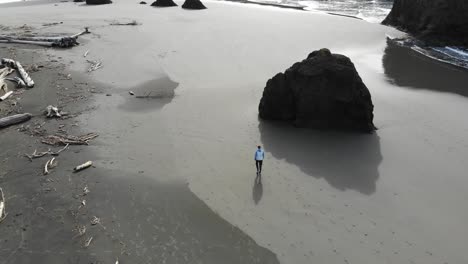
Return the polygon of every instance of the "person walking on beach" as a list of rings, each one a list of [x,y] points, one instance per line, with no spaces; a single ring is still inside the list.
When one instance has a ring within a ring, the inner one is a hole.
[[[261,147],[262,146],[258,146],[256,151],[255,154],[254,158],[256,163],[257,173],[257,174],[261,174],[263,159],[264,161],[264,152]]]

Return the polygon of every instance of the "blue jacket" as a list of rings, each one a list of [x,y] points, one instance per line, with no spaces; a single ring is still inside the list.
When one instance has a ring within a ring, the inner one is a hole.
[[[264,151],[261,149],[257,149],[257,151],[255,153],[254,159],[257,160],[263,160],[264,158]]]

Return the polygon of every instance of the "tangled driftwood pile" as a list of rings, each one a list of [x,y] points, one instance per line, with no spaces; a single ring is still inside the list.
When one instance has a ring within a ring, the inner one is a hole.
[[[26,71],[19,62],[8,58],[4,58],[1,60],[0,71],[0,90],[3,91],[3,95],[0,96],[0,101],[3,101],[13,94],[13,91],[10,91],[6,80],[16,83],[16,88],[21,88],[26,87],[31,88],[34,86],[34,82]],[[19,75],[11,78],[6,77],[11,74],[16,71],[17,71]]]
[[[83,135],[79,136],[61,135],[50,135],[43,138],[41,142],[45,144],[56,146],[61,145],[88,145],[90,140],[94,139],[94,138],[98,137],[98,134],[94,133],[90,133]]]
[[[56,36],[52,37],[46,36],[31,36],[33,37],[25,36],[18,36],[0,35],[0,43],[30,44],[50,47],[54,47],[67,48],[79,45],[77,38],[81,35],[85,34],[90,33],[87,27],[85,30],[73,35],[67,36]]]
[[[31,154],[25,154],[25,156],[29,158],[31,162],[34,159],[42,157],[48,155],[57,156],[62,152],[68,148],[69,144],[68,143],[65,147],[55,152],[51,151],[51,149],[46,150],[48,151],[41,152],[37,152],[37,150],[33,150],[35,151]]]

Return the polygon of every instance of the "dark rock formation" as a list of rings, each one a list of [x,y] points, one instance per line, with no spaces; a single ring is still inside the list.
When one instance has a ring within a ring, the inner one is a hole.
[[[177,6],[177,4],[171,0],[158,0],[154,2],[150,5],[152,6],[161,7],[168,7]]]
[[[195,10],[206,9],[206,8],[200,0],[186,0],[182,6],[182,8],[187,9],[193,9]]]
[[[437,45],[459,45],[468,46],[468,0],[395,0],[392,10],[385,20],[382,23],[386,25],[390,25],[413,34],[417,37]]]
[[[259,107],[259,116],[263,119],[293,121],[296,126],[304,127],[348,129],[370,132],[376,129],[373,123],[373,107],[370,92],[362,81],[349,57],[337,54],[332,54],[327,48],[312,52],[304,61],[295,64],[283,73],[279,73],[267,82]]]
[[[144,1],[141,1],[140,4],[145,5],[148,3]]]
[[[106,4],[110,4],[113,2],[110,0],[86,0],[86,4],[91,5],[97,5]]]

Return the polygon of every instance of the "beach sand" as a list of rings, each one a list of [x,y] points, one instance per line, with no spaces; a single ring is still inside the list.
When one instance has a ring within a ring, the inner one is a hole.
[[[24,187],[29,177],[36,179],[42,163],[10,158],[0,166],[11,166],[2,179],[2,186],[7,192],[10,215],[0,226],[0,263],[110,263],[117,258],[124,263],[467,263],[465,251],[468,234],[464,221],[468,216],[466,201],[468,197],[465,159],[468,155],[468,121],[462,116],[468,109],[466,88],[468,73],[428,59],[406,49],[387,45],[386,34],[396,36],[404,34],[391,28],[355,19],[307,12],[225,2],[204,1],[207,11],[189,11],[178,8],[155,8],[126,1],[116,1],[113,5],[97,6],[69,3],[48,4],[0,9],[5,26],[13,28],[26,24],[39,33],[76,33],[88,25],[92,34],[80,37],[81,46],[70,49],[34,49],[38,57],[53,54],[63,65],[63,74],[71,73],[75,82],[85,82],[87,88],[98,90],[83,104],[87,110],[76,118],[79,131],[100,133],[91,145],[67,152],[53,175],[56,191],[33,195]],[[376,134],[368,135],[298,129],[283,124],[258,120],[258,104],[267,80],[323,46],[350,57],[371,93],[375,107]],[[94,243],[85,249],[73,230],[73,225],[86,223],[94,215],[101,217],[104,227],[88,227]],[[267,152],[261,184],[255,184],[254,150],[259,143]],[[7,143],[8,153],[20,153],[14,142],[24,136],[11,128],[0,133],[0,140]],[[80,204],[77,198],[86,183],[89,187],[86,210],[77,217],[70,216]],[[92,159],[96,166],[77,175],[69,170],[78,162]],[[104,67],[88,75],[86,59],[102,61]],[[134,20],[142,24],[137,26],[109,26],[114,21],[129,22]],[[32,102],[22,106],[27,111],[39,112],[40,106]],[[44,213],[36,213],[39,206],[54,210],[53,219]],[[64,22],[54,26],[41,26],[53,22]],[[37,203],[26,206],[31,199]]]

